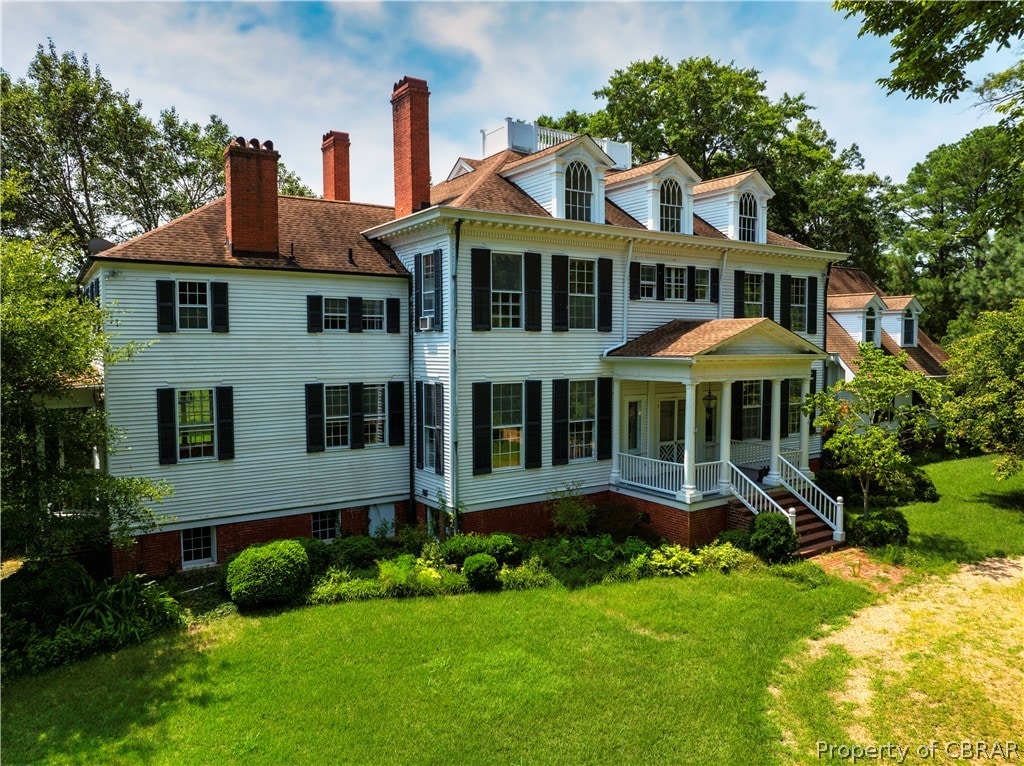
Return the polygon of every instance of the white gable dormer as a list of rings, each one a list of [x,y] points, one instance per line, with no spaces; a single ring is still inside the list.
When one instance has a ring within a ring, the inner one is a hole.
[[[605,174],[615,163],[589,136],[580,136],[506,166],[501,175],[518,186],[555,218],[604,224],[605,190]]]
[[[605,196],[650,230],[692,234],[693,208],[693,187],[701,180],[691,167],[676,155],[608,176]]]
[[[898,346],[904,348],[917,347],[917,333],[922,306],[914,296],[888,296],[883,299],[885,304],[885,309],[882,314],[882,329],[891,336]]]
[[[856,343],[870,342],[876,347],[880,347],[883,329],[882,319],[887,305],[877,293],[859,293],[843,295],[830,295],[828,299],[828,310],[833,319],[843,328]]]
[[[775,193],[757,170],[750,170],[720,178],[698,183],[694,189],[694,212],[731,239],[765,244],[767,240],[767,204]]]

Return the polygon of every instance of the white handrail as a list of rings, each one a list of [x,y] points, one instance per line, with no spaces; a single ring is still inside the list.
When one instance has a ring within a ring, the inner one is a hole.
[[[781,484],[787,489],[809,509],[825,522],[833,531],[833,538],[840,541],[846,538],[843,527],[844,518],[843,497],[833,499],[817,485],[809,479],[792,463],[780,454],[779,459],[779,469]]]
[[[734,464],[729,462],[729,475],[731,488],[735,496],[755,515],[764,512],[772,512],[781,514],[787,517],[791,527],[795,530],[796,522],[796,513],[794,508],[784,509],[755,482],[745,475],[741,469]]]
[[[627,453],[620,453],[620,473],[622,480],[640,487],[664,492],[677,493],[683,488],[685,476],[683,464],[655,459]]]
[[[697,463],[695,466],[695,483],[698,491],[705,493],[718,491],[721,473],[722,461],[710,461],[712,462]]]

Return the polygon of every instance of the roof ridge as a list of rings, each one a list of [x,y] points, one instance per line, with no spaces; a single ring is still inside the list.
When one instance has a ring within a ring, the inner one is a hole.
[[[386,210],[394,210],[394,206],[377,203],[371,203],[348,200],[331,200],[320,197],[311,197],[300,195],[285,195],[279,194],[278,199],[288,199],[313,202],[320,202],[332,204],[341,204],[375,208]]]
[[[194,209],[152,229],[150,229],[123,242],[118,243],[114,247],[89,255],[90,260],[96,256],[107,257],[115,251],[127,246],[149,238],[158,232],[162,232],[169,228],[183,221],[191,219],[201,212],[214,205],[225,200],[225,196],[220,196]]]

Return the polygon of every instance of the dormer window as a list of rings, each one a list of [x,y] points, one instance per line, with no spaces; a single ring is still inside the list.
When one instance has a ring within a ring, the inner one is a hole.
[[[875,309],[870,307],[866,311],[865,320],[864,342],[876,345],[877,325],[877,319]]]
[[[570,220],[590,222],[592,218],[593,180],[590,169],[583,163],[579,161],[574,161],[568,165],[565,174],[565,219]]]
[[[906,309],[903,315],[902,340],[903,347],[912,347],[917,345],[916,340],[916,319],[911,309]]]
[[[660,186],[660,231],[676,233],[681,233],[683,201],[682,187],[675,179],[667,179]]]
[[[754,242],[757,240],[757,201],[752,193],[747,192],[740,196],[739,207],[739,241]]]

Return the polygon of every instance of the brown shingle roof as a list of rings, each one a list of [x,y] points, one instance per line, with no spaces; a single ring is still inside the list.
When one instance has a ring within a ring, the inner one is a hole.
[[[721,343],[759,324],[771,320],[763,318],[699,320],[701,321],[677,319],[669,322],[631,341],[609,353],[609,356],[622,357],[690,357],[707,351]]]
[[[918,330],[918,345],[914,347],[900,348],[889,334],[883,331],[881,336],[882,350],[892,356],[897,356],[901,351],[907,354],[906,368],[932,377],[947,375],[942,363],[949,359],[948,354],[923,332]],[[826,321],[827,351],[838,355],[855,374],[859,371],[859,350],[857,342],[829,315]]]
[[[751,169],[719,178],[711,179],[704,181],[695,185],[694,190],[694,194],[700,194],[734,187],[738,185],[758,171]]]
[[[852,294],[833,294],[830,289],[827,299],[828,310],[845,310],[864,309],[873,298],[878,297],[877,293],[873,292],[869,292]]]
[[[860,369],[857,362],[859,355],[859,351],[857,343],[829,314],[826,319],[826,351],[833,354],[837,354],[850,369],[855,373]]]
[[[631,216],[616,204],[610,200],[606,198],[605,203],[605,223],[612,225],[640,229],[646,229],[646,227]]]
[[[902,296],[885,296],[882,298],[888,310],[903,310],[914,300],[915,296],[911,295],[906,295]]]
[[[537,152],[527,155],[517,154],[515,159],[511,160],[502,170],[509,170],[537,159],[547,156],[556,152],[575,142],[582,140],[584,136],[580,135],[553,145]]]
[[[807,249],[813,249],[803,244],[784,236],[769,230],[767,232],[767,244],[793,247]]]
[[[856,294],[869,292],[881,294],[879,287],[873,282],[866,272],[858,268],[833,266],[829,276],[828,294],[830,301],[832,295]]]
[[[438,184],[431,189],[431,204],[496,212],[517,213],[550,217],[547,211],[514,184],[501,176],[499,172],[508,162],[522,157],[521,153],[505,150],[480,162],[476,169],[452,180]]]
[[[727,239],[726,235],[699,216],[695,214],[693,217],[693,231],[695,235],[699,236],[723,239]]]
[[[606,174],[606,187],[639,177],[653,173],[671,161],[672,157],[659,159],[635,166],[627,170],[617,171],[608,171]]]
[[[226,246],[225,201],[220,198],[167,224],[92,257],[97,260],[135,261],[186,265],[300,270],[392,276],[407,275],[406,271],[389,247],[366,238],[359,232],[395,219],[392,207],[283,196],[279,198],[279,255],[243,257],[230,254]],[[294,264],[288,261],[294,253]]]

